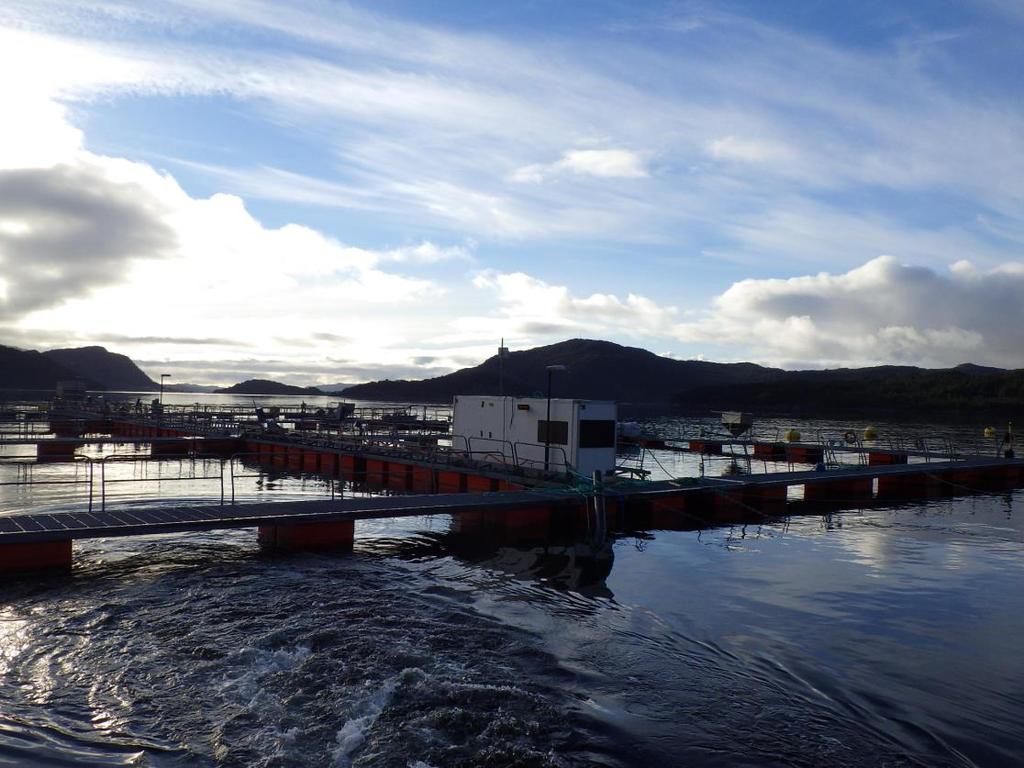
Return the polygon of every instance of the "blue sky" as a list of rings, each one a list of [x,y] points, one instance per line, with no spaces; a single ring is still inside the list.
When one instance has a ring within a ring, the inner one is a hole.
[[[1024,219],[1024,109],[1020,45],[1024,8],[1015,2],[417,3],[259,2],[8,2],[0,4],[0,65],[22,75],[0,85],[10,119],[0,134],[0,341],[30,348],[102,343],[181,380],[218,383],[253,375],[311,384],[431,375],[485,359],[501,337],[518,349],[576,336],[610,339],[677,356],[800,367],[902,363],[941,367],[967,361],[1024,368]]]

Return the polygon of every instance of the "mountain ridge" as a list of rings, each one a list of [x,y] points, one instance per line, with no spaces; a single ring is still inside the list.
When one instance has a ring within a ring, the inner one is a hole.
[[[790,371],[747,363],[720,363],[664,357],[644,349],[601,340],[573,339],[509,354],[500,366],[496,355],[474,366],[429,379],[367,382],[329,393],[318,387],[298,387],[262,379],[250,380],[217,391],[229,393],[275,395],[338,395],[352,399],[405,402],[449,402],[456,394],[542,395],[547,391],[547,365],[567,365],[567,369],[552,373],[552,396],[616,400],[628,411],[655,413],[746,409],[764,414],[809,415],[886,415],[988,411],[1002,415],[1024,417],[1024,370],[1007,370],[968,363],[945,369],[927,369],[901,365]],[[158,386],[127,357],[96,346],[39,352],[0,345],[0,389],[53,390],[59,380],[83,379],[91,390],[157,391]],[[499,367],[505,370],[499,382]]]
[[[602,340],[572,339],[558,343],[510,353],[504,360],[504,393],[515,395],[533,395],[546,393],[546,370],[548,365],[566,365],[568,370],[552,373],[553,394],[590,399],[608,399],[625,402],[669,402],[679,386],[678,381],[685,380],[693,386],[705,384],[735,384],[774,379],[785,372],[751,363],[717,363],[667,358],[637,347],[629,347]],[[499,358],[495,355],[476,366],[429,379],[374,382],[352,386],[343,390],[346,397],[376,400],[409,400],[429,402],[449,401],[454,394],[497,394],[499,387]]]
[[[1024,411],[1024,370],[1012,371],[967,363],[943,370],[894,365],[816,370],[790,371],[747,363],[718,363],[661,357],[647,350],[597,340],[575,339],[510,354],[505,360],[504,393],[512,395],[546,395],[546,365],[567,364],[569,370],[552,373],[552,395],[612,400],[639,410],[685,412],[744,409],[792,415],[861,414],[897,415],[933,411],[947,412],[980,409],[1002,413]],[[431,379],[372,382],[347,388],[343,393],[347,398],[417,402],[449,402],[454,394],[498,394],[498,359],[496,355],[476,366]]]
[[[159,389],[159,385],[151,379],[129,358],[123,354],[111,352],[101,346],[94,345],[85,347],[54,349],[43,352],[43,356],[56,362],[73,372],[79,378],[99,382],[103,389],[126,391],[155,391]]]
[[[214,393],[229,394],[268,395],[324,395],[325,393],[316,387],[301,387],[264,379],[249,379],[224,388],[215,389]]]
[[[53,390],[59,381],[74,380],[84,381],[89,389],[96,391],[126,390],[131,391],[155,391],[159,387],[151,380],[126,356],[108,351],[99,346],[53,350],[42,352],[0,345],[0,389]]]

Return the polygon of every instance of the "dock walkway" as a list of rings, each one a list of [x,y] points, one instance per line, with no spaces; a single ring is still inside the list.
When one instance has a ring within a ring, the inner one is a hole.
[[[304,523],[350,521],[452,513],[468,510],[505,510],[571,502],[578,503],[593,494],[571,489],[539,489],[497,492],[425,494],[344,499],[233,504],[131,507],[89,512],[62,512],[0,516],[0,545],[21,542],[131,536],[188,531]],[[928,479],[951,483],[984,479],[988,474],[1016,485],[1024,476],[1024,460],[980,459],[922,464],[849,467],[824,471],[786,472],[728,477],[710,477],[637,483],[619,487],[613,484],[601,488],[601,495],[624,500],[652,500],[667,496],[680,497],[696,494],[747,493],[801,486],[806,490],[815,486],[833,487],[895,479]],[[986,487],[971,488],[965,484],[966,490],[982,490]]]
[[[580,494],[566,491],[508,491],[510,492],[441,494],[250,503],[229,505],[152,506],[88,512],[35,513],[0,516],[0,545],[24,542],[40,542],[148,535],[192,531],[335,522],[445,514],[466,510],[499,510],[581,500]]]

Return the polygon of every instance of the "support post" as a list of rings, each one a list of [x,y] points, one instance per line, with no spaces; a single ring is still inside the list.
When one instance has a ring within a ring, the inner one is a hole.
[[[0,544],[0,574],[10,574],[48,572],[66,572],[72,568],[72,540],[66,540]]]
[[[352,551],[354,536],[354,520],[341,520],[339,521],[265,525],[258,526],[258,540],[261,548],[268,551],[283,552],[318,551]]]

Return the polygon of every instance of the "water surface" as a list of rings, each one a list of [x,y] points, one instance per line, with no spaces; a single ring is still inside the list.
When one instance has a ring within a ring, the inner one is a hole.
[[[72,576],[4,584],[0,590],[0,763],[14,765],[290,766],[295,765],[422,766],[876,765],[979,766],[1018,765],[1024,746],[1019,724],[1024,714],[1024,533],[1021,490],[776,519],[692,530],[639,530],[613,524],[610,535],[499,525],[481,532],[449,516],[359,523],[353,555],[261,556],[252,530],[79,542]],[[239,498],[306,498],[330,492],[322,478],[255,472],[238,483]],[[123,485],[111,504],[166,503],[179,494],[216,498],[218,479]],[[81,503],[80,486],[0,487],[3,509],[72,508]],[[159,462],[144,472],[211,474],[217,467]],[[658,461],[686,469],[694,459],[666,453]],[[53,464],[32,470],[60,475],[82,469]],[[4,476],[23,470],[0,463]]]

